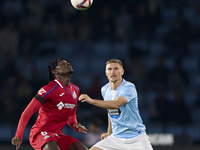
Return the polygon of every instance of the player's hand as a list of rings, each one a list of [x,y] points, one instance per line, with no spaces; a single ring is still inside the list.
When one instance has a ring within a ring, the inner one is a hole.
[[[80,124],[74,123],[73,126],[75,128],[77,128],[80,133],[87,133],[87,128],[86,130],[85,126],[83,126]]]
[[[79,97],[79,101],[84,102],[88,102],[86,103],[92,104],[93,100],[94,99],[92,99],[86,94],[81,94]]]
[[[22,142],[19,137],[14,137],[11,141],[12,144],[16,146],[16,150],[18,150],[19,149],[21,144],[22,144]]]
[[[101,135],[101,139],[104,139],[110,135],[108,133],[104,133],[102,134]]]

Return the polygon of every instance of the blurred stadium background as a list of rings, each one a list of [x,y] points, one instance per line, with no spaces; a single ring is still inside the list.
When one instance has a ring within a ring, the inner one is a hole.
[[[5,150],[10,150],[15,148],[9,143],[15,133],[18,121],[22,112],[41,86],[48,83],[47,74],[47,64],[56,57],[66,57],[71,63],[75,72],[70,81],[80,86],[80,92],[89,94],[92,98],[101,98],[100,89],[107,81],[104,73],[106,60],[113,58],[118,58],[122,60],[124,64],[125,72],[124,78],[134,83],[138,92],[140,113],[147,128],[147,132],[155,150],[193,150],[200,149],[200,35],[200,0],[127,0],[123,1],[115,0],[94,0],[93,5],[87,11],[77,11],[71,5],[69,0],[0,0],[0,68],[1,72],[0,76],[2,80],[0,84],[0,149]],[[107,126],[107,115],[105,110],[86,104],[80,104],[77,112],[79,122],[86,126],[93,132],[92,124],[98,129],[88,137],[82,134],[79,134],[67,127],[64,129],[64,133],[74,136],[88,145],[92,138],[98,140],[100,133],[106,130]],[[29,145],[28,138],[30,127],[34,124],[37,114],[35,114],[29,122],[24,135],[24,142],[20,150],[27,150],[32,149]]]

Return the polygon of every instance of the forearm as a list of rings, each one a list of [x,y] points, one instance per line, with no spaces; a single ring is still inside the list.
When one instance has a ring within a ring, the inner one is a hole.
[[[90,104],[106,109],[117,109],[123,105],[125,105],[127,102],[126,98],[119,96],[114,100],[108,100],[104,101],[102,100],[92,99],[86,94],[81,94],[79,98],[79,101],[84,102],[88,102]]]
[[[74,123],[78,123],[77,120],[76,111],[76,107],[75,107],[71,115],[68,119],[68,122],[67,122],[70,127],[74,127],[73,126]]]
[[[68,120],[68,124],[70,127],[74,127],[73,126],[74,123],[78,123],[76,118],[71,118]]]
[[[23,134],[26,126],[31,116],[26,115],[25,112],[23,112],[19,121],[17,130],[15,136],[15,137],[19,137],[21,141],[23,138]]]
[[[75,122],[77,124],[79,124],[76,117],[70,117],[68,121],[69,122],[67,122],[70,127],[75,129],[77,131],[79,130],[75,127],[74,126]]]
[[[23,138],[23,134],[26,126],[31,116],[39,109],[42,104],[42,103],[37,100],[38,99],[33,98],[32,100],[26,108],[22,114],[19,121],[17,130],[15,136],[15,137],[19,137],[21,141]]]
[[[118,102],[117,102],[113,100],[106,101],[94,99],[93,98],[91,104],[105,109],[115,109],[119,108]]]
[[[108,126],[107,133],[110,135],[112,132],[112,126],[109,115],[108,116]]]
[[[79,130],[75,127],[74,126],[75,123],[79,124],[78,123],[76,113],[76,108],[78,107],[75,107],[73,111],[71,116],[69,117],[68,122],[67,122],[69,126],[73,128],[77,131]]]

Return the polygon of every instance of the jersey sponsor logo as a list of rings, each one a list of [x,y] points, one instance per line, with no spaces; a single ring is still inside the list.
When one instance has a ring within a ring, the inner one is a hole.
[[[77,97],[76,92],[73,92],[72,95],[72,96],[75,100]]]
[[[64,106],[63,102],[61,102],[57,104],[58,109],[61,110]]]
[[[118,118],[119,117],[121,113],[120,109],[108,109],[108,114],[109,114],[111,118]]]
[[[62,93],[58,96],[62,96],[66,93]]]
[[[73,109],[75,106],[75,104],[63,103],[61,100],[61,102],[57,104],[58,109],[61,110],[64,108],[66,108]]]
[[[40,95],[43,95],[41,94],[46,93],[46,90],[42,88],[38,91],[39,96]]]

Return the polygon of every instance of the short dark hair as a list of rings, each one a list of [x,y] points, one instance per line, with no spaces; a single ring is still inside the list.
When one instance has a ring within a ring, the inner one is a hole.
[[[59,58],[56,58],[52,61],[51,61],[50,65],[46,68],[48,68],[48,77],[49,81],[51,81],[55,79],[55,76],[52,71],[55,70],[56,66],[57,66],[59,61],[66,60],[68,62],[70,62],[66,59],[61,57],[57,57]]]

